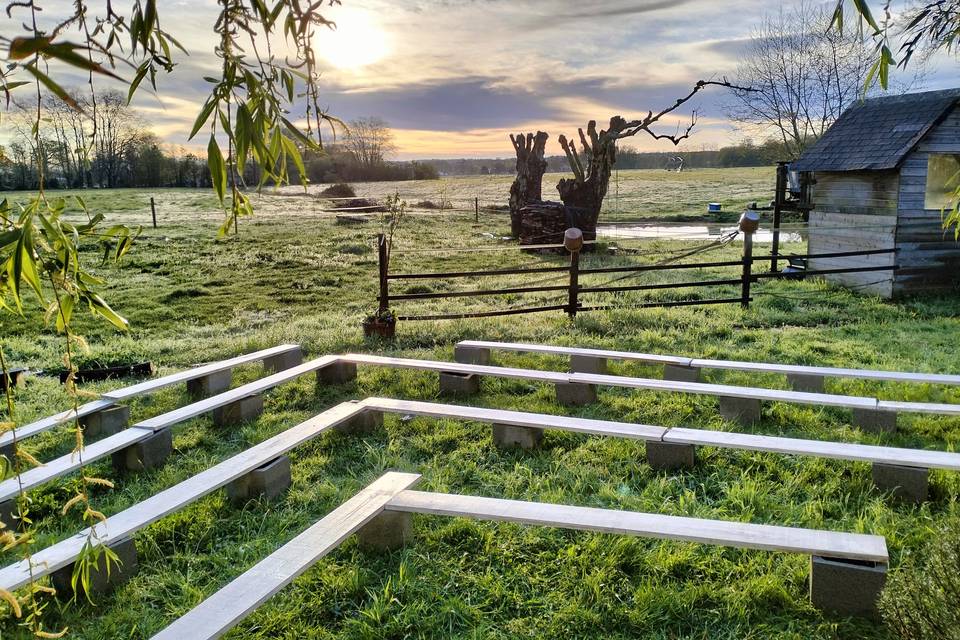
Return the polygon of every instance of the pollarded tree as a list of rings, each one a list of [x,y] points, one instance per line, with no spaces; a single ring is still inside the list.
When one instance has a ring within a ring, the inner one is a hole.
[[[511,219],[511,233],[515,238],[520,236],[521,228],[521,219],[520,210],[529,203],[540,201],[542,197],[542,179],[547,167],[547,162],[544,158],[545,146],[549,136],[546,132],[538,131],[535,135],[531,133],[519,133],[515,136],[511,134],[510,139],[514,147],[517,159],[516,164],[517,175],[511,187],[509,203]]]
[[[750,89],[735,86],[727,81],[709,81],[701,80],[696,83],[691,91],[672,105],[656,113],[650,111],[645,117],[629,121],[620,116],[611,117],[608,129],[598,131],[596,121],[589,121],[586,132],[579,128],[579,136],[581,147],[578,152],[576,143],[562,135],[558,138],[575,177],[561,179],[557,188],[564,205],[575,214],[585,233],[594,229],[608,188],[611,174],[616,162],[617,142],[644,132],[655,140],[666,140],[676,145],[689,137],[697,121],[697,111],[693,113],[689,125],[673,134],[659,133],[653,129],[662,119],[680,108],[706,87],[713,85],[746,91]]]

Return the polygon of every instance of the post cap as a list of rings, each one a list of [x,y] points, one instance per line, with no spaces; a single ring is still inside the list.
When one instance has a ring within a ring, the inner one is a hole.
[[[564,236],[564,247],[571,252],[579,252],[582,248],[584,243],[582,230],[573,227],[566,230]]]
[[[742,214],[739,220],[739,227],[740,231],[749,234],[756,232],[759,227],[760,214],[757,211],[749,210]]]

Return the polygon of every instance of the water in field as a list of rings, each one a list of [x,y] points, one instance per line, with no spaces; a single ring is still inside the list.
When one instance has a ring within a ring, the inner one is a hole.
[[[737,231],[737,226],[733,225],[709,224],[703,225],[689,224],[604,224],[600,223],[597,229],[599,236],[609,238],[634,239],[658,239],[671,240],[675,239],[692,240],[702,240],[719,239]],[[780,242],[800,242],[806,239],[806,230],[792,226],[789,231],[781,230],[780,235]],[[754,235],[754,242],[772,242],[773,232],[771,228],[760,228]]]

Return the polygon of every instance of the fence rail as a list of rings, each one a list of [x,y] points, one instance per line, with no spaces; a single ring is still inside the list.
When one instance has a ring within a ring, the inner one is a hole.
[[[579,251],[569,252],[570,266],[389,274],[387,242],[383,235],[378,236],[379,276],[380,289],[378,299],[380,312],[390,309],[391,302],[488,297],[537,293],[565,293],[566,303],[474,312],[413,315],[399,315],[396,319],[409,321],[461,319],[504,316],[563,311],[572,318],[581,312],[607,310],[622,307],[617,305],[582,305],[582,295],[712,287],[740,286],[740,295],[736,297],[722,296],[706,299],[647,302],[628,305],[632,308],[672,307],[700,305],[739,304],[745,308],[752,302],[751,285],[760,281],[805,276],[886,271],[894,272],[900,267],[896,264],[877,266],[856,266],[788,272],[754,272],[753,266],[756,262],[849,258],[897,253],[896,248],[799,255],[752,255],[752,233],[745,233],[742,257],[738,260],[730,260],[589,268],[581,269],[579,265]],[[530,274],[567,274],[567,283],[542,286],[524,286],[436,292],[390,294],[390,281],[402,281],[436,279],[458,279]],[[696,270],[723,267],[740,267],[739,277],[703,280],[611,286],[617,279],[600,286],[584,286],[580,284],[580,276],[601,274],[630,276],[635,274],[665,271]],[[563,245],[548,245],[555,249]]]

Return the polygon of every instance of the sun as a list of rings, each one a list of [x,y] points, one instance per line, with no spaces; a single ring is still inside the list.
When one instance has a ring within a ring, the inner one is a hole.
[[[336,12],[333,18],[336,23],[336,30],[320,30],[318,34],[317,51],[321,57],[337,69],[348,70],[356,70],[380,61],[390,53],[389,37],[374,15],[366,11],[346,8]]]

